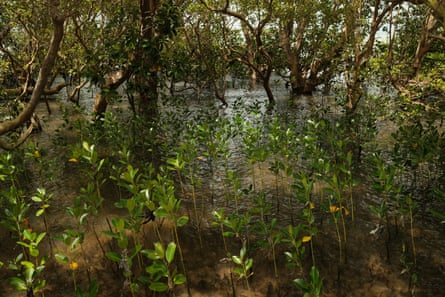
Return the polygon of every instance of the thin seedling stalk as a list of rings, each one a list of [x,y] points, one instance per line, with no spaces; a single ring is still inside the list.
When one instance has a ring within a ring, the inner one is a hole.
[[[179,238],[177,227],[175,222],[174,224],[173,227],[174,236],[178,249],[180,257],[181,264],[183,272],[186,278],[187,280],[188,278],[188,276],[184,261],[183,253]],[[190,288],[189,282],[186,282],[188,295],[190,297],[192,296]]]
[[[195,219],[198,230],[198,235],[201,249],[203,246],[202,242],[201,227],[201,220],[198,213],[197,205],[197,201],[195,185],[194,172],[194,171],[191,164],[189,167],[190,180],[191,186],[191,192],[193,203]],[[204,199],[202,199],[202,212],[204,208]]]

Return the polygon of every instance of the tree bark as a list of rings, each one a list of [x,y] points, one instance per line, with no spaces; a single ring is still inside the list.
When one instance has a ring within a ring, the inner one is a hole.
[[[128,80],[131,75],[131,71],[124,69],[126,70],[121,70],[111,74],[109,76],[105,81],[105,85],[102,87],[100,92],[96,94],[95,99],[93,110],[97,117],[101,117],[105,112],[108,105],[109,96],[109,92],[116,89],[126,81]]]

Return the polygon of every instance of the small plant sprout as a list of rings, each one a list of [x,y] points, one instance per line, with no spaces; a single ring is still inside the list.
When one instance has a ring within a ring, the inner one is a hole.
[[[253,259],[247,257],[247,250],[246,245],[244,242],[243,245],[241,249],[240,250],[240,254],[238,255],[233,255],[232,258],[233,263],[235,263],[239,267],[235,267],[233,271],[238,275],[240,279],[244,277],[246,285],[248,291],[250,292],[251,290],[249,279],[253,274],[251,270],[253,263]]]
[[[300,238],[300,233],[303,229],[303,225],[291,226],[289,224],[288,228],[282,231],[283,235],[283,242],[291,244],[290,245],[291,250],[284,253],[286,257],[288,262],[287,266],[292,268],[296,266],[298,267],[301,273],[303,273],[303,266],[302,262],[305,251],[305,247],[303,244],[301,236]],[[307,238],[304,239],[307,240]]]
[[[39,209],[37,210],[36,215],[38,217],[43,215],[43,219],[46,233],[48,234],[51,253],[52,255],[53,251],[53,245],[51,237],[49,233],[49,229],[46,211],[50,206],[49,201],[53,198],[53,194],[47,194],[45,189],[41,188],[37,188],[37,193],[33,196],[31,198],[34,202],[38,203],[38,205]]]
[[[39,257],[40,252],[38,247],[46,235],[45,232],[38,234],[27,229],[23,230],[23,240],[16,243],[27,249],[27,253],[25,255],[22,253],[17,256],[14,261],[9,263],[9,268],[18,272],[18,275],[9,279],[14,288],[20,291],[27,291],[27,297],[33,297],[34,294],[42,290],[46,284],[46,280],[40,278],[40,273],[44,270],[47,259],[47,256]]]
[[[318,269],[314,266],[312,266],[312,267],[309,274],[309,280],[306,280],[302,278],[295,279],[293,282],[300,290],[304,292],[304,297],[320,297],[322,292],[323,282],[323,281],[320,276],[319,273]]]
[[[279,271],[277,263],[276,254],[276,246],[281,242],[282,238],[282,234],[277,228],[277,219],[273,217],[269,224],[263,221],[256,221],[256,231],[265,237],[265,239],[258,241],[257,244],[261,246],[267,246],[269,249],[273,260],[274,270],[274,275],[278,280],[279,275]]]
[[[153,261],[150,266],[147,266],[145,270],[148,274],[148,278],[144,277],[143,276],[142,281],[148,283],[150,290],[156,292],[168,292],[170,296],[175,296],[174,287],[186,283],[186,277],[182,274],[177,272],[177,269],[173,263],[176,250],[176,245],[174,242],[170,242],[166,249],[161,242],[155,242],[153,250],[143,250],[140,252],[149,259]]]
[[[225,251],[227,256],[229,253],[226,240],[225,238],[224,229],[225,221],[227,220],[225,216],[224,215],[224,209],[220,208],[222,209],[212,211],[212,214],[215,220],[212,223],[213,226],[219,227],[221,234]]]

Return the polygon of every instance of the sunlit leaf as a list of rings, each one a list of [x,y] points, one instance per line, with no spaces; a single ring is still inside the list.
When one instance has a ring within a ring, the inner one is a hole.
[[[184,284],[186,281],[186,277],[182,274],[176,274],[173,278],[173,283],[176,285]]]
[[[176,248],[176,244],[174,242],[170,242],[167,247],[166,252],[166,259],[169,264],[173,261],[175,253]]]
[[[17,277],[12,277],[11,279],[10,277],[10,282],[15,289],[21,291],[26,291],[27,289],[27,287],[25,281]]]
[[[68,257],[66,255],[58,253],[57,253],[53,256],[55,256],[56,260],[62,263],[67,264],[69,261]]]

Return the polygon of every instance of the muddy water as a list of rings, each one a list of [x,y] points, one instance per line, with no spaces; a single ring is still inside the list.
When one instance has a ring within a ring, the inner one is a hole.
[[[388,244],[383,236],[371,236],[368,232],[374,229],[377,221],[369,212],[369,205],[381,200],[366,184],[362,183],[353,190],[357,201],[357,219],[348,229],[348,262],[337,266],[338,249],[334,228],[328,214],[319,213],[324,222],[317,220],[319,232],[313,242],[318,267],[325,283],[324,296],[412,296],[409,290],[409,278],[400,261],[402,246],[409,244],[409,235],[390,225],[391,240]],[[220,234],[211,225],[212,219],[211,210],[224,208],[226,214],[236,211],[233,201],[227,201],[222,184],[224,179],[223,164],[216,165],[213,176],[203,155],[203,164],[197,168],[201,184],[197,189],[198,198],[204,202],[204,218],[199,227],[204,229],[201,240],[205,243],[204,248],[199,248],[199,239],[196,234],[196,222],[184,228],[181,236],[192,296],[301,296],[292,283],[292,279],[302,276],[294,269],[285,269],[284,249],[279,251],[280,274],[277,280],[273,275],[273,267],[268,250],[260,249],[253,253],[254,263],[254,275],[251,279],[253,292],[247,292],[243,281],[230,274],[232,267],[220,260],[225,257]],[[67,121],[87,118],[92,105],[94,90],[86,90],[82,94],[80,103],[86,112],[77,112],[61,98],[50,101],[52,114],[48,114],[44,105],[40,104],[37,111],[42,121],[44,132],[32,136],[32,140],[38,144],[49,159],[55,158],[56,162],[40,171],[37,166],[34,170],[30,188],[44,187],[55,196],[48,215],[52,235],[60,234],[68,227],[76,223],[66,215],[65,208],[71,206],[85,182],[75,164],[67,162],[67,147],[78,142],[77,133],[64,127]],[[271,109],[267,109],[267,99],[262,91],[227,90],[229,106],[221,109],[218,102],[205,98],[185,100],[187,106],[184,121],[193,119],[197,114],[210,113],[216,120],[233,119],[235,114],[241,113],[244,120],[252,123],[269,121],[276,115],[284,121],[303,122],[310,111],[315,108],[329,107],[330,113],[337,114],[340,110],[330,96],[302,97],[289,104],[287,91],[278,84],[274,87],[278,103]],[[108,238],[100,234],[100,230],[109,230],[108,222],[111,218],[126,215],[112,205],[117,197],[112,188],[104,189],[106,200],[100,217],[93,219],[83,247],[82,255],[72,254],[80,264],[79,282],[85,284],[91,278],[99,278],[100,296],[132,296],[124,287],[124,282],[116,268],[105,259],[101,249],[108,251],[117,248]],[[257,192],[263,191],[273,206],[269,216],[278,217],[283,226],[295,222],[301,209],[291,202],[292,192],[290,179],[276,177],[269,169],[268,162],[251,167],[243,152],[242,145],[235,138],[227,143],[231,153],[228,162],[229,167],[239,175],[242,189],[248,189],[252,181],[252,173],[256,176],[255,188]],[[445,243],[443,239],[445,225],[431,224],[431,220],[423,223],[419,218],[413,229],[417,251],[417,276],[419,280],[412,291],[415,296],[441,296],[445,287]],[[46,296],[73,296],[71,273],[67,267],[60,264],[49,264],[48,281]],[[24,295],[11,289],[3,272],[0,276],[0,297]],[[18,253],[13,240],[9,239],[1,243],[0,247],[6,251],[0,260],[5,261]],[[380,131],[378,138],[380,142],[390,145],[391,138],[387,134],[395,129],[384,121],[378,124]],[[147,243],[156,239],[154,224],[143,227],[141,238]],[[182,197],[184,210],[193,220],[193,203],[188,195]],[[242,212],[255,206],[251,199],[239,199],[238,211]],[[125,102],[116,102],[108,109],[117,113],[127,109]],[[169,241],[168,222],[155,222],[162,225],[161,233]],[[232,240],[229,248],[234,254],[239,252],[239,242]],[[66,251],[65,247],[58,241],[54,241],[54,251]],[[316,184],[314,194],[319,195],[325,185]],[[170,105],[160,105],[160,112],[172,111]],[[187,296],[185,289],[178,289],[176,296]],[[35,229],[43,229],[39,219],[35,219]],[[308,247],[304,261],[311,264]],[[51,180],[45,179],[45,171],[55,177]],[[251,116],[250,110],[255,110],[259,117]]]

